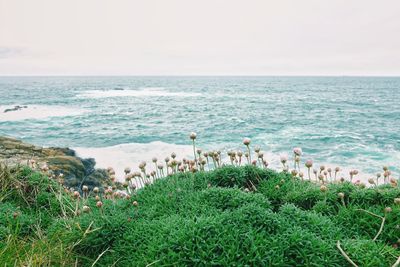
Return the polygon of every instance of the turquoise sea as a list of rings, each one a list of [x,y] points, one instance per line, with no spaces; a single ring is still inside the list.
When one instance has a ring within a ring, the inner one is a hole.
[[[195,131],[198,135],[198,146],[204,150],[211,149],[245,148],[241,144],[243,137],[250,137],[254,145],[258,145],[265,151],[271,166],[279,167],[279,154],[286,153],[291,156],[293,147],[302,147],[305,159],[311,158],[317,163],[334,167],[342,166],[344,170],[354,168],[360,170],[365,177],[382,171],[382,165],[388,165],[397,177],[400,171],[400,77],[388,77],[0,77],[0,134],[19,138],[35,144],[47,146],[68,146],[76,149],[81,156],[94,156],[100,166],[111,165],[118,169],[128,166],[134,166],[142,159],[148,160],[154,155],[164,157],[175,151],[180,156],[191,157],[189,133]],[[14,105],[28,106],[17,111],[3,112]]]

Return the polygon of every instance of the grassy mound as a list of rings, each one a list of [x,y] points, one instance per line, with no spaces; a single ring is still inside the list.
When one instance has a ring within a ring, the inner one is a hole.
[[[400,240],[400,205],[395,203],[395,198],[400,198],[400,188],[388,186],[361,188],[346,182],[327,185],[327,191],[314,183],[299,180],[286,173],[281,173],[250,166],[240,167],[226,166],[210,172],[182,173],[158,180],[153,184],[139,190],[128,199],[111,195],[99,197],[103,205],[98,207],[93,195],[86,198],[75,198],[57,182],[27,168],[0,168],[0,262],[7,266],[215,266],[351,266],[349,259],[359,266],[393,266],[400,255],[398,247]]]

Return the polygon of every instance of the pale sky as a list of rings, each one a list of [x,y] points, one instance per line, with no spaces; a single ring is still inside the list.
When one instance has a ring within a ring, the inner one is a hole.
[[[400,0],[395,0],[198,0],[5,0],[0,0],[0,75],[396,75],[400,75]]]

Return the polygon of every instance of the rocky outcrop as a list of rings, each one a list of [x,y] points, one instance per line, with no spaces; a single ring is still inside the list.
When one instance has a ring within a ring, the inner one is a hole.
[[[59,148],[53,147],[45,148],[26,143],[20,140],[8,137],[0,137],[0,162],[10,165],[27,165],[30,160],[35,160],[35,165],[40,166],[47,165],[51,173],[57,175],[63,173],[66,186],[70,187],[79,188],[84,184],[93,187],[97,186],[101,187],[107,183],[109,177],[107,171],[103,169],[95,169],[95,159],[84,159],[77,157],[74,150],[67,148]]]

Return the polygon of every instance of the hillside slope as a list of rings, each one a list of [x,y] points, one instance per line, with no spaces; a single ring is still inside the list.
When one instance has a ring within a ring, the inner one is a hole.
[[[323,186],[294,178],[289,174],[248,166],[240,167],[226,166],[210,172],[180,173],[159,180],[126,196],[108,189],[103,193],[84,191],[82,196],[77,192],[69,192],[54,180],[27,168],[8,168],[1,166],[0,173],[0,260],[6,266],[112,266],[351,266],[350,259],[358,266],[393,266],[400,255],[400,203],[400,188],[387,185],[376,187],[364,188],[345,182]]]

